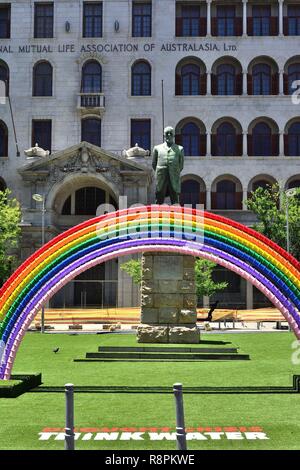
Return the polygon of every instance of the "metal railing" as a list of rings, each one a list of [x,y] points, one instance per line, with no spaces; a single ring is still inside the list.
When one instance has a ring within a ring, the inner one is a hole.
[[[78,108],[105,108],[105,97],[103,93],[80,93],[78,96]]]

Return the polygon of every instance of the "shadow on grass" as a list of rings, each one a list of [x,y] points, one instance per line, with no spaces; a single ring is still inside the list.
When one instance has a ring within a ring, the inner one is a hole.
[[[293,386],[256,386],[234,387],[184,387],[183,392],[186,394],[287,394],[300,393],[300,375],[293,375]],[[173,393],[172,387],[163,386],[161,387],[140,387],[118,386],[74,386],[74,393],[97,393],[101,394],[106,393],[125,393],[129,394],[150,393],[169,394]],[[29,393],[64,393],[65,389],[64,387],[54,386],[40,386],[27,392]]]

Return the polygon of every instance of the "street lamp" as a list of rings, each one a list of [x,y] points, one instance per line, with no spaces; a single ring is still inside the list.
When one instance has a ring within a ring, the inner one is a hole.
[[[295,188],[290,188],[292,189],[288,189],[285,193],[286,197],[286,242],[287,250],[288,254],[290,250],[290,243],[289,224],[289,198],[295,196],[297,192],[297,189]]]
[[[45,243],[45,211],[46,213],[45,204],[45,197],[42,195],[38,194],[34,194],[32,197],[33,200],[37,202],[42,203],[42,247]],[[41,319],[41,333],[44,333],[45,329],[45,308],[43,304],[42,308]]]

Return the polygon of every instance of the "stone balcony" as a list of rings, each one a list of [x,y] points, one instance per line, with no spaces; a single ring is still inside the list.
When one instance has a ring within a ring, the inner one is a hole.
[[[91,114],[96,114],[102,117],[105,111],[105,95],[102,93],[79,93],[78,95],[77,108],[82,115]]]

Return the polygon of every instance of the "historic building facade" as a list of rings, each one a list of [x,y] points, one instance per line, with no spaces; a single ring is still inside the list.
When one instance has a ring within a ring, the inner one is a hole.
[[[88,0],[39,0],[0,0],[0,188],[9,187],[22,203],[22,260],[41,244],[42,220],[44,216],[44,235],[47,240],[69,227],[93,216],[101,202],[119,206],[119,196],[128,196],[128,203],[152,203],[154,199],[154,183],[150,157],[123,151],[137,145],[148,150],[161,141],[164,123],[175,127],[177,142],[184,146],[186,158],[182,179],[182,204],[204,204],[206,208],[250,225],[254,222],[253,214],[246,210],[245,199],[254,188],[278,181],[282,191],[300,184],[300,102],[297,92],[300,86],[300,57],[299,53],[300,1],[215,0]],[[52,306],[82,306],[135,305],[138,301],[137,290],[115,261],[84,274],[69,285],[52,300]],[[222,295],[223,305],[234,307],[263,305],[265,299],[241,279],[223,270],[216,272],[217,279],[229,279],[228,292]],[[39,193],[45,202],[39,202],[32,198]],[[36,143],[47,152],[31,149]]]

